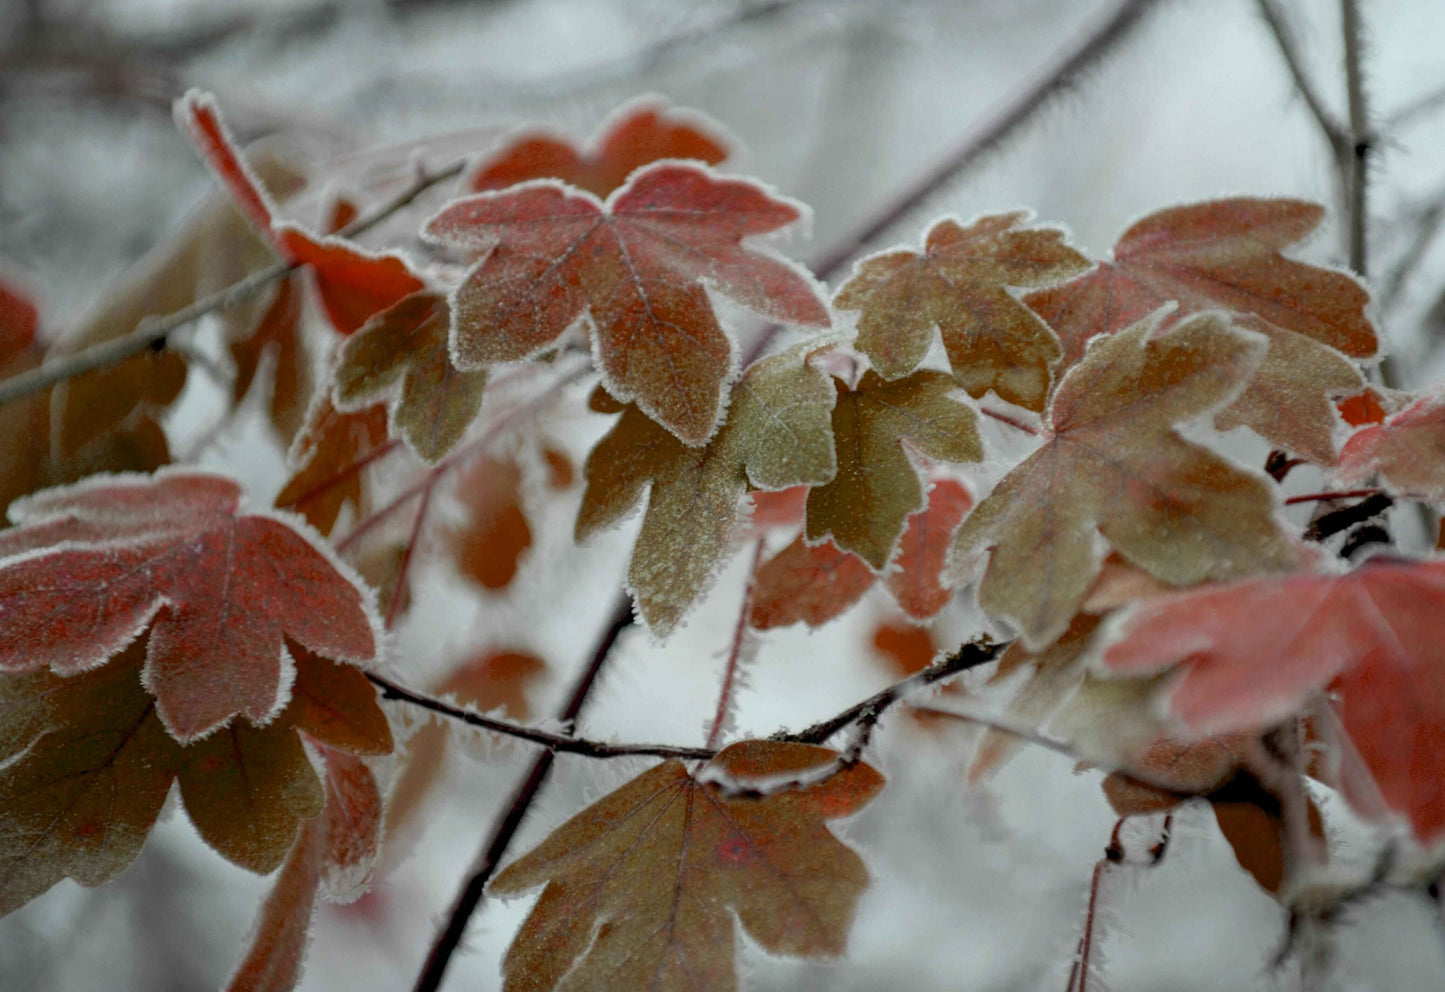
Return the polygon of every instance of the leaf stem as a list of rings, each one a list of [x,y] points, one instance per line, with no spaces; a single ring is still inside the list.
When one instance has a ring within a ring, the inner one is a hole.
[[[717,704],[705,746],[709,751],[716,748],[729,713],[734,689],[748,630],[757,572],[765,542],[761,537],[755,543],[738,617],[719,693]]]
[[[562,388],[580,378],[589,371],[590,365],[583,365],[557,378],[534,397],[495,418],[473,439],[459,446],[429,470],[423,479],[402,492],[385,505],[359,522],[346,537],[335,543],[336,552],[344,554],[364,536],[416,497],[427,497],[444,476],[467,459],[487,447],[516,421],[531,415],[553,400]]]
[[[1378,488],[1372,487],[1346,491],[1329,491],[1305,494],[1290,497],[1284,500],[1285,505],[1295,505],[1303,503],[1364,497],[1377,495],[1382,491]]]
[[[205,315],[235,306],[300,268],[300,263],[282,261],[255,272],[230,286],[167,315],[142,320],[135,329],[119,337],[97,343],[78,351],[58,356],[28,371],[0,381],[0,405],[40,392],[69,378],[117,364],[148,349],[163,347],[170,335]],[[339,231],[337,236],[347,238],[359,236],[408,206],[428,189],[461,173],[465,163],[457,162],[435,172],[422,172],[408,188],[370,213]]]
[[[1020,420],[1002,412],[981,406],[977,408],[980,413],[1020,431],[1035,437],[1039,436],[1039,430]]]
[[[414,986],[414,992],[436,992],[440,987],[448,964],[461,942],[470,919],[482,901],[486,885],[505,855],[516,832],[546,781],[557,753],[556,747],[550,747],[536,756],[526,775],[518,785],[504,814],[495,823],[454,901],[445,924],[435,941]],[[579,677],[559,717],[571,725],[580,714],[619,636],[632,622],[631,596],[623,591],[614,606],[607,626],[600,637],[587,666]]]

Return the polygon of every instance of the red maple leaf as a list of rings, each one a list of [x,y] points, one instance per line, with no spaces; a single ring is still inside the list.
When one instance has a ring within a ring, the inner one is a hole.
[[[649,100],[624,106],[612,120],[603,124],[586,149],[579,151],[571,142],[543,133],[530,132],[512,137],[504,146],[481,162],[465,185],[473,192],[496,190],[533,179],[554,178],[604,198],[625,182],[630,174],[642,166],[664,159],[692,159],[715,165],[727,158],[730,150],[715,124],[691,112],[680,114]]]
[[[330,320],[340,334],[349,335],[361,327],[367,319],[425,286],[399,255],[372,255],[337,237],[317,238],[297,226],[276,220],[275,206],[245,164],[222,119],[212,96],[191,89],[176,104],[176,121],[255,227],[269,238],[278,252],[288,261],[312,267],[318,293]]]
[[[242,489],[229,478],[188,470],[164,469],[153,475],[96,476],[79,484],[44,491],[12,504],[9,515],[17,527],[0,534],[0,612],[7,634],[0,648],[0,672],[25,672],[47,668],[65,677],[103,665],[148,628],[150,633],[143,678],[166,728],[183,743],[200,738],[240,714],[259,726],[286,705],[295,665],[284,645],[286,638],[326,658],[356,663],[374,660],[381,637],[369,596],[299,519],[272,513],[237,513]]]
[[[743,239],[785,228],[802,218],[802,209],[750,182],[721,178],[699,166],[662,162],[640,171],[605,201],[548,180],[465,198],[449,205],[427,223],[423,233],[437,242],[485,254],[458,288],[453,301],[452,351],[458,367],[465,371],[496,362],[523,360],[549,349],[578,318],[589,316],[596,359],[609,391],[618,401],[632,401],[689,445],[701,445],[713,434],[722,413],[725,382],[733,370],[733,343],[719,323],[707,294],[710,289],[771,319],[805,325],[828,325],[828,311],[812,281],[796,268]]]
[[[1428,844],[1445,836],[1445,655],[1438,632],[1445,605],[1445,559],[1414,561],[1377,556],[1344,575],[1300,574],[1259,578],[1158,599],[1141,606],[1126,622],[1126,636],[1103,651],[1104,665],[1117,674],[1142,675],[1178,665],[1184,670],[1168,694],[1168,709],[1190,729],[1203,734],[1263,728],[1299,711],[1308,696],[1328,687],[1336,697],[1344,728],[1372,774],[1387,805],[1406,814],[1420,839]]]

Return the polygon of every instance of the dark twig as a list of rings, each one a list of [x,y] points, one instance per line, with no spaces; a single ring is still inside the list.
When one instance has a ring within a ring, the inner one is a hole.
[[[1349,147],[1350,137],[1348,128],[1329,110],[1305,68],[1294,34],[1277,0],[1258,0],[1259,9],[1273,37],[1294,84],[1331,148],[1338,164],[1342,164]]]
[[[434,942],[414,987],[415,992],[435,992],[440,988],[448,963],[460,944],[470,919],[482,900],[486,884],[495,872],[532,805],[547,779],[557,752],[554,746],[537,755],[481,850],[451,907],[446,923]],[[625,591],[617,601],[589,662],[577,681],[559,717],[570,726],[580,714],[620,634],[633,622],[631,598]]]
[[[613,744],[579,738],[566,734],[560,734],[488,716],[409,689],[391,680],[369,672],[367,678],[379,688],[383,699],[402,701],[480,729],[539,744],[555,752],[575,754],[601,760],[624,757],[655,757],[687,760],[711,758],[716,749],[655,744]]]
[[[1445,84],[1421,95],[1395,110],[1385,118],[1382,129],[1388,136],[1414,123],[1445,105]]]
[[[145,319],[131,332],[77,351],[58,356],[29,371],[0,381],[0,405],[41,391],[62,381],[94,370],[112,366],[148,349],[163,347],[169,336],[207,314],[236,306],[300,267],[299,263],[277,262],[224,289],[165,316]],[[337,236],[348,238],[358,237],[409,205],[426,190],[461,173],[464,163],[458,162],[436,172],[424,172],[404,191],[372,212],[342,229]]]
[[[1328,511],[1311,522],[1303,534],[1304,540],[1320,542],[1355,525],[1372,519],[1383,513],[1393,505],[1392,497],[1382,493],[1375,493],[1357,503]]]
[[[835,734],[855,722],[866,713],[881,713],[895,703],[922,689],[952,676],[992,661],[1007,646],[983,637],[964,644],[951,655],[884,689],[833,717],[793,734],[784,733],[774,734],[773,739],[815,744],[823,744]]]

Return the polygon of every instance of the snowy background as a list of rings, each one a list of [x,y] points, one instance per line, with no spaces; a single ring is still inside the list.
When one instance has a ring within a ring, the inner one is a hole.
[[[319,160],[404,163],[406,152],[357,160],[356,153],[443,137],[436,149],[485,150],[506,127],[541,122],[582,140],[615,105],[649,92],[722,121],[746,150],[730,164],[813,206],[812,234],[785,247],[803,261],[827,255],[889,200],[958,145],[1112,4],[1095,0],[753,0],[392,0],[5,0],[0,6],[0,269],[35,294],[50,332],[62,330],[111,278],[167,236],[211,186],[170,117],[170,101],[191,85],[215,92],[240,137],[283,136]],[[876,737],[871,757],[890,778],[886,792],[840,832],[862,851],[877,881],[863,899],[846,960],[825,964],[773,960],[750,946],[741,953],[744,985],[760,989],[1064,989],[1093,870],[1114,822],[1093,775],[1048,752],[1024,753],[986,787],[964,788],[970,732],[925,730],[895,716]],[[1084,250],[1101,256],[1134,217],[1172,203],[1236,193],[1297,196],[1334,204],[1330,157],[1252,0],[1180,0],[1159,5],[1106,61],[871,247],[916,240],[928,219],[1026,206],[1070,228]],[[211,989],[226,979],[269,882],[225,865],[172,809],[136,864],[117,882],[94,892],[66,882],[0,923],[0,990]],[[1172,849],[1159,868],[1119,868],[1104,880],[1102,988],[1143,991],[1293,988],[1291,973],[1267,967],[1283,935],[1283,913],[1236,865],[1205,809],[1180,814]],[[423,817],[386,857],[386,877],[362,903],[320,910],[304,988],[362,990],[408,988],[456,885],[530,755],[525,747],[477,743],[459,750]],[[577,492],[532,507],[538,544],[517,583],[501,598],[464,592],[443,566],[423,571],[398,646],[399,670],[421,685],[482,641],[530,648],[552,665],[533,708],[551,712],[605,620],[636,522],[578,551],[570,546]],[[1445,192],[1445,107],[1428,106],[1383,129],[1371,182],[1371,266],[1379,321],[1413,387],[1433,382],[1445,361],[1445,237],[1433,238]],[[700,744],[735,615],[746,563],[736,560],[685,629],[663,645],[630,630],[582,725],[588,736]],[[887,602],[876,597],[815,634],[793,629],[763,636],[736,714],[739,729],[762,733],[827,716],[891,680],[865,645]],[[1445,948],[1438,918],[1410,896],[1388,896],[1352,912],[1339,928],[1337,982],[1340,989],[1445,989]],[[1428,0],[1365,2],[1370,101],[1380,122],[1445,86],[1445,4]],[[514,850],[523,851],[575,810],[645,766],[562,759]],[[531,903],[487,901],[449,975],[448,989],[496,989],[500,956]],[[1338,116],[1345,112],[1337,3],[1297,0],[1287,9],[1313,75]],[[279,455],[248,434],[222,438],[211,458],[248,467],[261,488],[281,482]],[[580,456],[599,428],[580,408],[578,393],[546,425]],[[1327,802],[1345,860],[1368,861],[1372,841]],[[1343,241],[1334,222],[1305,251],[1312,261],[1342,264]],[[955,641],[975,630],[962,603],[935,628]],[[1147,823],[1132,834],[1137,852],[1153,841]]]

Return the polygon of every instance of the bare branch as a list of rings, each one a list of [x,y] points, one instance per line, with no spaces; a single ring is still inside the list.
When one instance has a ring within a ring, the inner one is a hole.
[[[502,816],[496,823],[473,864],[449,912],[446,923],[434,942],[414,987],[415,992],[435,992],[440,988],[448,963],[460,944],[469,921],[481,902],[486,885],[508,850],[512,840],[548,777],[557,751],[550,747],[537,756]],[[614,606],[610,619],[560,715],[564,722],[570,724],[578,717],[612,651],[618,637],[633,621],[631,597],[624,591]]]
[[[569,753],[600,760],[624,757],[656,757],[688,760],[712,758],[715,749],[653,744],[615,744],[589,740],[551,732],[486,715],[407,688],[391,680],[369,672],[366,677],[380,689],[383,699],[402,701],[480,729],[539,744],[554,752]]]
[[[1327,107],[1305,68],[1294,34],[1277,0],[1257,0],[1260,12],[1271,32],[1296,88],[1331,147],[1337,159],[1342,162],[1350,140],[1348,129]]]
[[[144,320],[130,333],[77,351],[57,356],[33,369],[0,382],[0,404],[11,402],[44,390],[64,380],[98,369],[112,366],[149,349],[163,347],[169,336],[207,314],[236,306],[300,267],[298,263],[278,262],[222,290],[168,315]],[[348,238],[359,236],[408,206],[425,191],[461,173],[465,163],[458,162],[436,172],[424,172],[405,190],[372,212],[342,229],[337,236]]]
[[[1388,135],[1414,124],[1421,119],[1445,106],[1445,84],[1428,91],[1389,114],[1384,120],[1382,130]]]

